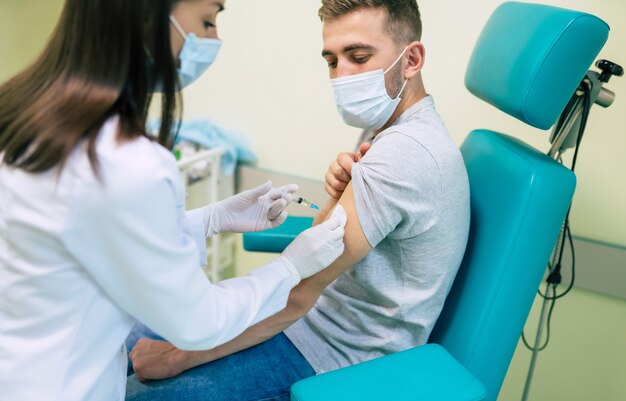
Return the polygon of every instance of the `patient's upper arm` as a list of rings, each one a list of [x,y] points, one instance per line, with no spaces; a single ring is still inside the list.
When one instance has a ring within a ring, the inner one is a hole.
[[[374,247],[387,238],[401,240],[414,237],[428,231],[435,223],[441,202],[441,192],[442,184],[438,166],[429,150],[411,136],[398,132],[390,132],[376,141],[360,161],[352,166],[352,180],[347,186],[338,203],[345,208],[347,215],[346,231],[344,241],[346,248],[343,254],[328,268],[309,279],[315,284],[315,291],[308,294],[313,297],[343,273],[364,258]]]
[[[325,269],[313,276],[305,280],[305,284],[315,289],[320,292],[333,281],[355,264],[364,258],[372,249],[362,229],[357,212],[355,203],[354,190],[351,182],[349,183],[338,202],[345,209],[347,217],[344,240],[345,248],[344,252],[335,262]],[[328,215],[332,215],[332,210]]]

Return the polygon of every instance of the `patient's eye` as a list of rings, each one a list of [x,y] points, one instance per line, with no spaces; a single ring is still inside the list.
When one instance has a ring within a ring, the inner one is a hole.
[[[360,64],[362,64],[368,61],[369,59],[369,55],[365,55],[367,56],[353,56],[352,59],[355,63]]]
[[[328,66],[328,68],[336,68],[337,66],[337,60],[335,59],[326,59]]]
[[[203,22],[204,28],[207,29],[215,27],[215,24],[213,22],[206,20],[204,21]]]

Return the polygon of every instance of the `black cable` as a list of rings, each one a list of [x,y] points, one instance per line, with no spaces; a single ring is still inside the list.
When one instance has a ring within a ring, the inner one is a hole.
[[[553,295],[553,300],[561,298],[571,291],[573,287],[575,280],[575,255],[572,236],[568,225],[567,234],[568,240],[570,244],[571,255],[572,259],[571,266],[571,279],[566,290],[562,293],[558,295]]]
[[[552,313],[554,309],[556,302],[556,285],[552,284],[548,284],[547,290],[551,288],[553,292],[553,297],[548,298],[551,302],[546,321],[546,339],[543,345],[540,346],[535,350],[540,351],[544,350],[547,346],[549,342],[550,338],[550,329]],[[527,339],[526,341],[524,330],[522,333],[522,340],[527,349],[531,351],[535,351],[534,347],[528,344]]]
[[[557,285],[561,283],[561,264],[566,240],[570,240],[570,247],[572,255],[572,278],[565,292],[556,296],[555,294],[555,299],[561,298],[570,291],[573,286],[575,275],[575,260],[573,242],[569,225],[569,217],[571,210],[571,205],[566,215],[564,222],[564,230],[560,245],[559,254],[556,265],[550,271],[547,281]],[[583,107],[579,129],[574,154],[572,161],[571,170],[575,170],[579,150],[586,126],[591,105],[590,92],[590,88],[588,83],[584,81],[580,85],[583,91]],[[548,294],[542,295],[545,299]]]
[[[549,261],[548,266],[548,274],[546,292],[544,295],[539,288],[537,293],[546,301],[551,303],[546,322],[546,338],[545,343],[537,348],[536,351],[541,351],[546,348],[549,342],[551,319],[556,300],[563,297],[570,292],[573,287],[575,280],[575,254],[572,235],[569,225],[569,217],[571,209],[571,204],[564,220],[563,233],[558,251],[558,257],[554,267]],[[583,92],[583,107],[577,140],[570,170],[575,170],[579,150],[586,126],[591,105],[590,92],[590,88],[587,82],[583,81],[581,85]],[[572,261],[571,266],[571,280],[566,289],[563,293],[556,295],[556,289],[561,282],[561,264],[566,240],[569,241]],[[526,340],[524,331],[522,331],[522,340],[524,344],[529,350],[534,352],[535,348],[529,345]],[[558,161],[562,164],[561,156],[559,156]],[[551,288],[552,296],[548,295]]]
[[[538,290],[538,294],[543,298],[548,300],[561,298],[571,291],[573,287],[575,280],[575,254],[573,242],[573,238],[568,223],[565,229],[564,235],[567,239],[569,243],[571,258],[571,278],[567,287],[564,292],[558,295],[550,296],[546,294],[542,293],[540,289]],[[549,263],[548,268],[548,276],[550,279],[550,275],[555,273],[555,269]],[[560,280],[560,273],[558,273],[559,279]],[[558,283],[552,283],[555,284],[560,284],[559,280]]]
[[[569,224],[569,217],[571,210],[571,205],[566,215],[564,222],[564,231],[561,242],[557,262],[551,271],[548,277],[547,281],[557,285],[561,283],[561,264],[566,240],[569,240],[572,257],[572,277],[567,289],[562,294],[554,295],[554,299],[560,298],[567,294],[572,289],[575,278],[575,255],[572,236]],[[590,92],[589,86],[584,80],[581,84],[583,92],[583,108],[581,116],[581,120],[573,158],[572,160],[571,171],[575,170],[579,150],[586,126],[591,105]],[[546,294],[544,298],[548,295]]]
[[[550,297],[547,293],[548,287],[546,287],[546,294],[542,293],[540,287],[537,291],[538,295],[542,297],[544,299],[549,299]],[[549,261],[548,266],[548,276],[549,276],[553,273],[554,269],[554,267]],[[548,281],[546,278],[546,282]]]

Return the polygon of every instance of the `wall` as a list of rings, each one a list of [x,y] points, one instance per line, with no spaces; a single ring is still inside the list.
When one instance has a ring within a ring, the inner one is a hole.
[[[43,47],[48,37],[52,31],[60,14],[63,1],[59,0],[0,0],[0,82],[4,81],[19,71],[33,61]]]
[[[626,318],[626,301],[575,288],[571,293],[557,301],[552,318],[550,342],[546,349],[539,352],[528,398],[529,401],[589,401],[593,400],[612,401],[626,401]],[[520,340],[499,396],[498,401],[517,401],[521,399],[530,363],[531,353]],[[537,297],[525,328],[526,339],[532,346],[536,334],[542,300]],[[545,331],[542,338],[546,338]]]

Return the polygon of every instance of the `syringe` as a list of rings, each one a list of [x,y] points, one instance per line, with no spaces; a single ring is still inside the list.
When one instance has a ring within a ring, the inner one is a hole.
[[[296,195],[292,195],[292,202],[293,202],[318,210],[320,210],[319,206],[315,205],[317,204],[312,203],[304,198],[301,197]]]

